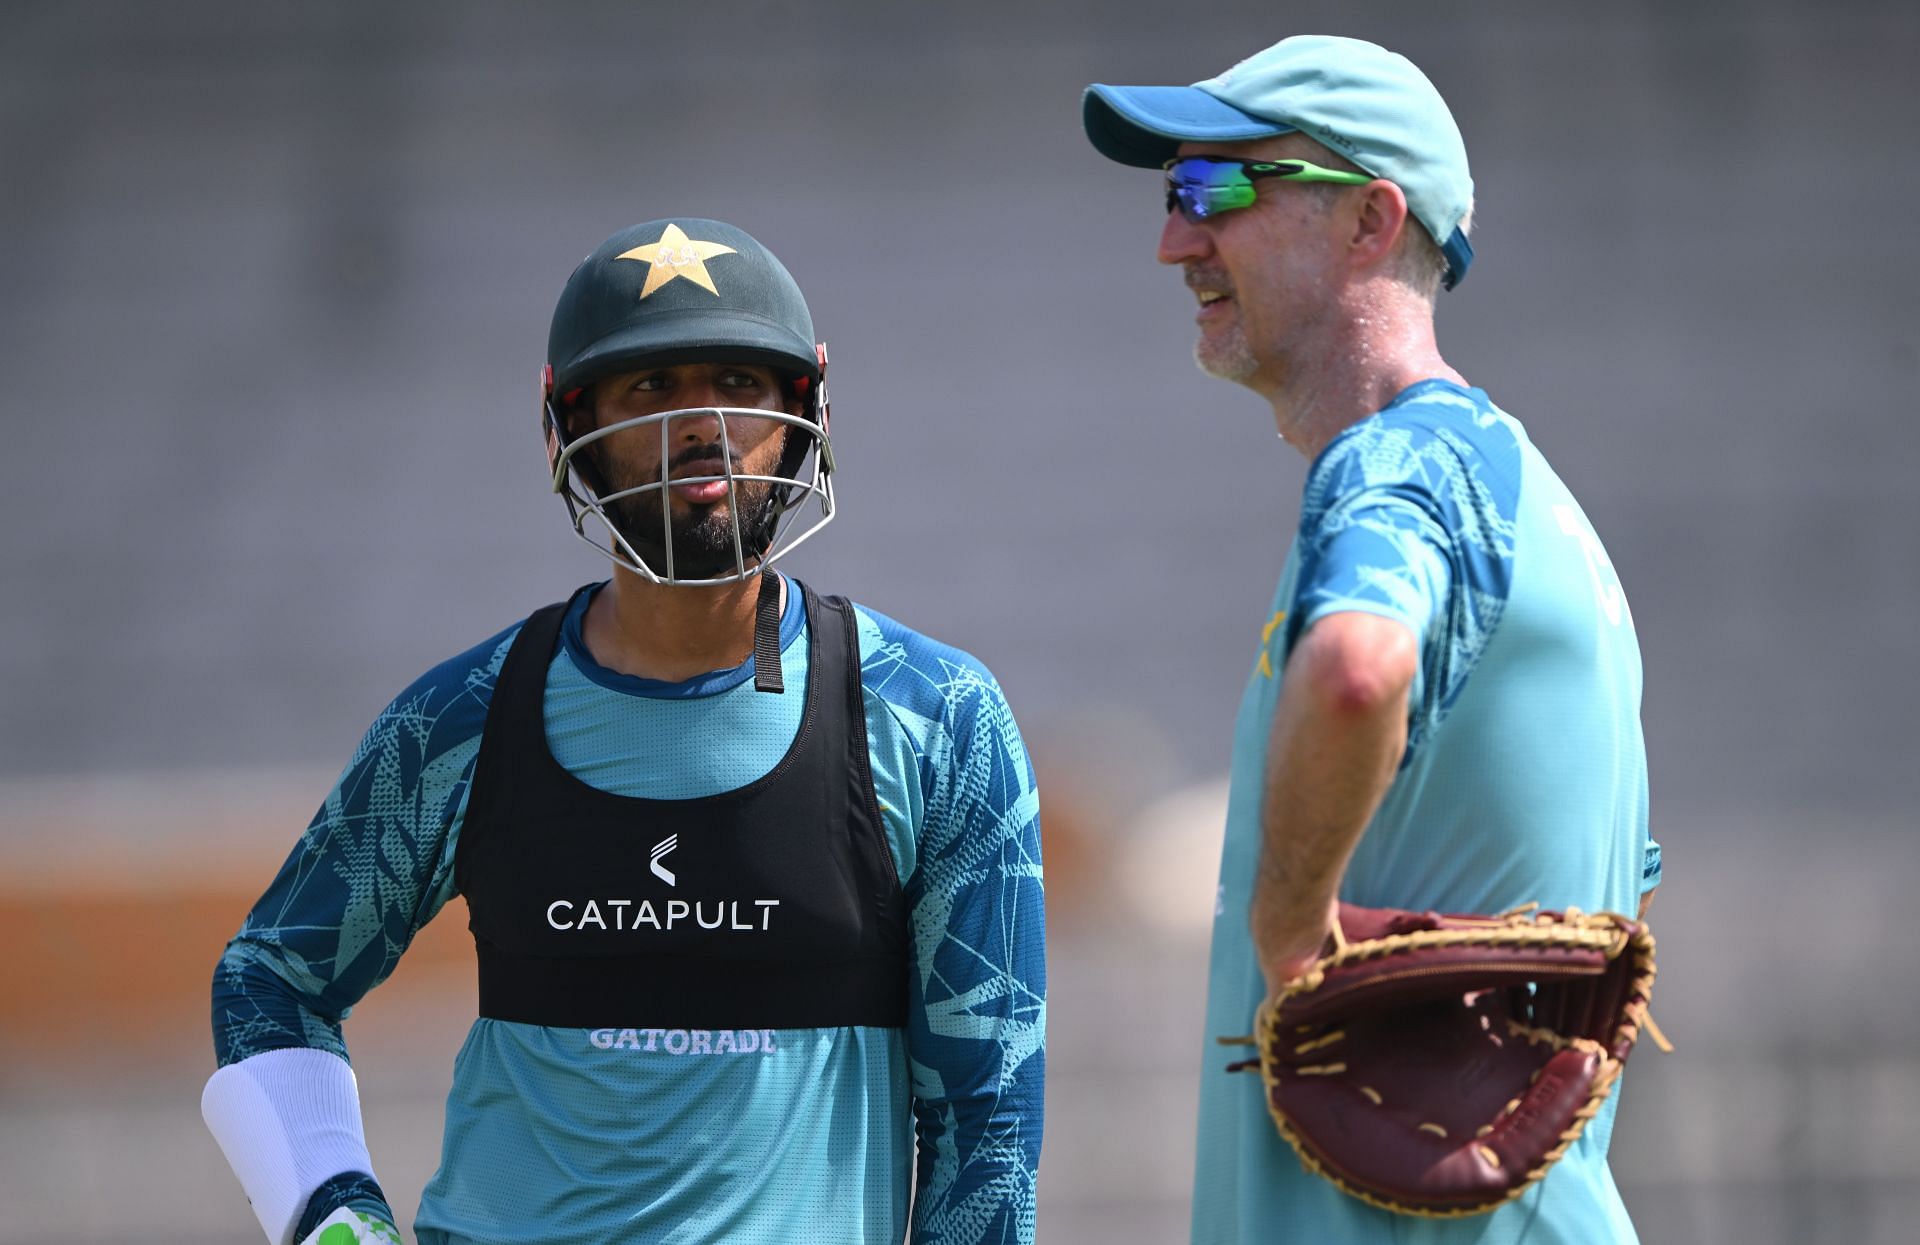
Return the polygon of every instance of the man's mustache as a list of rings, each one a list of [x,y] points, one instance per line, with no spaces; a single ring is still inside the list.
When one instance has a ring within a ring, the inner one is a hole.
[[[672,458],[668,464],[668,471],[672,472],[690,464],[711,462],[717,465],[730,462],[733,474],[742,473],[742,459],[737,453],[729,456],[723,454],[719,445],[715,443],[690,447]],[[725,474],[717,469],[703,474]]]

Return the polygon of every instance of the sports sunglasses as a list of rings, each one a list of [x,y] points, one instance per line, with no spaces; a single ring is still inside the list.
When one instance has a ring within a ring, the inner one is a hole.
[[[1257,194],[1254,182],[1263,178],[1283,178],[1298,182],[1362,186],[1376,180],[1372,175],[1328,169],[1300,160],[1258,161],[1212,156],[1190,156],[1171,160],[1162,165],[1167,177],[1166,208],[1170,213],[1177,207],[1188,221],[1198,222],[1229,211],[1245,208],[1255,204]]]

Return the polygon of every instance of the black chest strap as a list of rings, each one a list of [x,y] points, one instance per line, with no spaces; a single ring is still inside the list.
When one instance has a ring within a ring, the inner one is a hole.
[[[490,709],[455,859],[457,885],[467,901],[479,964],[481,1016],[547,1026],[745,1029],[903,1025],[908,967],[905,903],[873,789],[853,606],[842,598],[819,598],[797,580],[808,622],[808,668],[800,726],[786,754],[760,780],[707,798],[674,800],[618,796],[589,786],[557,764],[545,740],[546,675],[571,601],[548,607],[530,617],[506,657]],[[723,750],[740,742],[717,737],[705,746]]]

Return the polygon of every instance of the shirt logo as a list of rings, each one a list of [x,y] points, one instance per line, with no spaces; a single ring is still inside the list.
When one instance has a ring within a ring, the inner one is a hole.
[[[675,224],[669,223],[657,242],[635,247],[614,257],[619,260],[630,260],[649,264],[649,270],[639,296],[642,301],[675,279],[684,279],[718,296],[718,291],[704,261],[721,256],[738,254],[735,249],[719,243],[691,239]]]
[[[777,898],[734,899],[666,898],[657,903],[653,898],[590,897],[581,899],[557,898],[545,907],[547,926],[559,932],[639,932],[646,928],[663,933],[679,930],[734,931],[751,934],[770,932],[773,912],[782,902]],[[671,886],[677,886],[677,875],[661,862],[678,847],[677,831],[658,842],[650,850],[649,870]]]
[[[1616,573],[1599,539],[1574,508],[1565,504],[1555,504],[1552,509],[1562,532],[1575,540],[1580,546],[1601,613],[1610,625],[1617,628],[1625,621],[1631,624],[1631,614]]]
[[[652,873],[662,879],[670,886],[676,886],[676,875],[661,863],[662,859],[677,848],[677,832],[653,846],[651,853],[650,869]]]
[[[615,1029],[594,1029],[588,1036],[592,1046],[600,1050],[642,1050],[648,1052],[664,1051],[671,1056],[778,1053],[775,1030]]]
[[[751,933],[770,931],[771,913],[782,902],[774,897],[750,900],[665,900],[663,908],[657,908],[651,899],[611,898],[588,898],[581,901],[555,899],[545,909],[548,926],[558,931],[638,932],[644,927],[663,932],[685,927],[690,922],[703,930],[724,929]],[[710,905],[714,913],[710,920],[707,914]]]
[[[1275,676],[1269,656],[1269,650],[1274,633],[1285,620],[1288,611],[1282,610],[1276,612],[1262,628],[1260,640],[1261,645],[1257,669],[1262,676],[1271,679]]]

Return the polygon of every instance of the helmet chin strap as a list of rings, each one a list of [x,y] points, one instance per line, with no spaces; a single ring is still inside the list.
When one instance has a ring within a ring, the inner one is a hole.
[[[761,571],[755,610],[754,643],[754,674],[756,691],[783,694],[784,686],[779,643],[780,621],[779,599],[780,595],[779,576],[771,566],[764,566]]]

